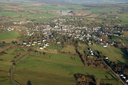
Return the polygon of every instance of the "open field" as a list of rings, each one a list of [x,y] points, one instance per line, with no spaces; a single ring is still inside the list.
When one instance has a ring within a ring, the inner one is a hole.
[[[51,45],[46,48],[48,49],[52,49],[61,50],[63,48],[53,43],[51,44],[49,44]]]
[[[75,47],[72,45],[68,45],[65,47],[60,51],[69,52],[73,54],[76,54]]]
[[[17,81],[22,83],[23,85],[26,84],[27,81],[30,80],[32,84],[45,85],[51,84],[54,85],[75,85],[75,81],[73,77],[73,74],[78,73],[80,73],[88,75],[94,75],[98,80],[105,79],[107,78],[105,77],[106,75],[108,79],[113,79],[108,81],[111,82],[114,84],[122,85],[119,82],[110,75],[112,75],[111,72],[109,72],[105,70],[99,69],[88,67],[84,67],[81,62],[79,58],[74,56],[73,57],[77,58],[74,60],[72,60],[70,56],[62,54],[49,54],[49,53],[47,54],[51,56],[47,58],[34,56],[28,56],[25,60],[20,63],[16,65],[15,74],[15,78]],[[105,83],[105,80],[104,81]]]
[[[15,65],[14,71],[13,77],[14,75],[14,79],[21,83],[23,85],[25,85],[26,84],[28,80],[30,80],[32,84],[37,85],[37,84],[40,85],[75,85],[75,80],[73,76],[76,73],[81,73],[87,75],[94,75],[97,80],[102,82],[109,82],[114,84],[121,85],[113,76],[114,76],[111,72],[104,70],[91,67],[86,67],[84,66],[79,58],[80,57],[68,55],[57,53],[45,53],[50,57],[36,56],[28,56]],[[1,59],[5,60],[4,61],[0,61],[0,66],[2,70],[7,71],[8,71],[10,67],[12,64],[12,62],[11,62],[14,58],[15,54],[16,54],[23,50],[18,48],[14,48],[6,51],[7,54],[2,55],[0,58]],[[0,84],[5,85],[7,84],[10,85],[10,81],[8,77],[7,79],[2,78]],[[2,73],[2,76],[8,76],[8,73]],[[27,49],[22,48],[26,51]],[[73,59],[71,58],[75,58],[75,60]],[[110,79],[109,81],[107,80]]]
[[[128,38],[128,31],[124,31],[124,33],[123,31],[124,37]]]
[[[121,42],[127,44],[128,44],[127,32],[122,32],[124,33],[124,37],[119,37],[116,36],[111,38],[113,39],[111,40]]]
[[[84,51],[87,50],[88,50],[88,46],[87,45],[82,43],[78,43],[79,48],[78,49],[81,54],[84,54]]]
[[[112,39],[109,40],[109,36],[119,30],[115,29],[119,26],[119,28],[125,28],[128,22],[127,17],[128,17],[127,12],[128,12],[127,7],[115,5],[116,6],[110,5],[103,5],[97,4],[99,5],[91,4],[93,5],[87,4],[85,7],[84,4],[70,4],[72,5],[66,4],[53,4],[33,2],[24,0],[21,3],[21,0],[14,0],[9,2],[4,0],[1,0],[0,3],[0,48],[0,85],[11,85],[10,73],[13,71],[12,75],[14,80],[18,81],[22,85],[27,85],[28,80],[34,85],[76,85],[76,81],[73,75],[77,73],[88,75],[92,75],[96,79],[97,83],[101,82],[102,83],[110,83],[113,85],[122,85],[121,83],[115,76],[112,72],[108,70],[100,69],[96,66],[97,68],[89,65],[84,67],[82,61],[90,63],[97,64],[91,60],[91,58],[89,62],[84,60],[80,59],[80,57],[84,57],[89,56],[93,50],[98,50],[102,55],[109,57],[110,61],[120,62],[128,65],[128,58],[127,54],[124,54],[121,49],[113,47],[113,46],[105,48],[99,45],[89,47],[89,45],[85,45],[91,42],[93,45],[103,43],[110,41],[114,42],[115,41],[123,43],[128,44],[128,32],[126,31],[123,32],[125,37],[117,36],[112,36]],[[9,31],[5,30],[9,27],[17,28],[13,31]],[[102,64],[101,60],[98,59],[94,61],[100,61],[98,64]],[[13,44],[12,40],[17,42]],[[107,28],[104,32],[104,28]],[[104,41],[99,41],[102,39]],[[11,66],[13,68],[10,70]],[[50,45],[47,47],[45,46]],[[126,29],[121,30],[122,31]],[[4,42],[1,41],[6,41]],[[91,50],[92,47],[92,51]]]
[[[114,47],[108,47],[106,48],[99,45],[95,46],[92,46],[94,49],[99,51],[103,53],[103,55],[109,57],[110,60],[117,62],[120,61],[118,62],[127,63],[128,61],[126,59],[127,56],[119,49]]]
[[[106,13],[118,11],[118,9],[106,8],[102,8],[96,7],[94,8],[93,6],[92,9],[91,7],[89,11],[93,13],[97,13],[95,14],[99,13],[97,14],[102,13]]]
[[[13,39],[14,39],[20,36],[18,32],[12,31],[5,31],[7,32],[0,33],[0,40]]]
[[[0,80],[0,85],[13,85],[9,82],[11,81],[7,78],[3,78],[1,79]]]

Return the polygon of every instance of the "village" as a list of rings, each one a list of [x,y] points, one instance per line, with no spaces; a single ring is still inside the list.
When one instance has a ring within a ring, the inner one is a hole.
[[[44,50],[48,47],[54,42],[59,45],[66,44],[66,39],[63,43],[62,39],[58,39],[57,35],[60,36],[66,36],[68,40],[69,39],[72,39],[85,42],[89,47],[88,49],[89,53],[87,58],[86,56],[83,55],[81,58],[82,62],[83,60],[84,65],[90,66],[94,66],[98,68],[107,69],[109,68],[105,66],[107,65],[106,64],[109,66],[112,67],[112,64],[109,63],[114,63],[108,58],[110,57],[103,57],[104,61],[102,59],[94,58],[89,57],[90,56],[99,56],[96,51],[91,48],[92,45],[99,45],[105,48],[110,47],[112,46],[117,47],[118,45],[125,46],[125,43],[123,42],[119,42],[112,40],[111,41],[107,39],[111,39],[113,37],[122,37],[123,39],[124,35],[121,33],[126,29],[124,29],[120,27],[115,27],[111,28],[107,27],[106,28],[98,27],[88,28],[90,27],[82,27],[76,26],[78,27],[69,24],[69,25],[62,24],[67,21],[64,19],[53,19],[55,20],[50,20],[52,21],[48,24],[38,25],[33,28],[26,28],[18,29],[11,27],[5,28],[5,30],[10,31],[16,30],[20,32],[24,32],[22,37],[21,35],[20,40],[21,40],[20,42],[14,41],[11,43],[15,44],[15,42],[22,47],[32,47],[40,50]],[[118,77],[122,79],[124,82],[128,83],[128,79],[123,73],[127,72],[127,68],[125,68],[125,66],[120,69],[117,63],[117,67],[112,69],[112,71],[114,70],[115,75],[118,74]],[[119,71],[115,71],[116,68],[118,68],[121,70]],[[95,60],[95,65],[90,63],[94,63]],[[103,63],[106,62],[106,63],[107,64]],[[102,64],[99,64],[100,63]]]
[[[118,42],[113,40],[114,41],[110,41],[108,40],[112,38],[113,37],[122,37],[123,39],[124,35],[121,33],[125,30],[123,28],[119,27],[115,27],[111,28],[107,27],[106,28],[98,27],[88,28],[90,27],[81,27],[77,26],[77,27],[72,25],[68,25],[62,24],[67,21],[64,19],[56,19],[52,20],[49,24],[42,25],[38,25],[33,28],[23,28],[18,30],[19,32],[23,31],[25,32],[23,36],[27,36],[33,38],[37,37],[39,38],[44,38],[42,39],[38,39],[36,38],[35,40],[33,39],[28,38],[30,39],[28,41],[24,40],[19,44],[21,44],[25,46],[34,46],[36,44],[40,45],[41,43],[41,46],[43,41],[43,43],[49,39],[56,40],[56,37],[53,36],[53,32],[55,32],[57,34],[61,35],[65,35],[69,37],[69,38],[73,38],[83,41],[88,41],[86,42],[90,45],[94,45],[98,44],[104,47],[117,46]],[[8,31],[13,31],[14,29],[15,28],[7,27],[9,28],[4,28]],[[48,47],[48,43],[45,43],[44,45],[44,49],[47,45]],[[125,43],[121,42],[123,43],[119,43],[123,46],[125,46]],[[59,41],[57,42],[55,43],[57,43],[61,42]]]

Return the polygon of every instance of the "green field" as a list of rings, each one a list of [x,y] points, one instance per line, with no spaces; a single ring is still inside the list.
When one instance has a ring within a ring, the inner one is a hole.
[[[63,48],[54,43],[51,43],[53,44],[49,44],[51,45],[46,48],[48,49],[52,49],[61,50]]]
[[[48,10],[72,10],[70,9],[81,10],[82,8],[86,8],[81,5],[65,5],[67,6],[63,5],[45,5],[47,6],[42,6],[42,8],[44,8]]]
[[[0,12],[0,16],[5,16],[12,17],[16,17],[20,14],[19,13],[15,12]]]
[[[18,32],[12,31],[8,31],[0,33],[0,40],[13,39],[14,39],[20,36]]]
[[[109,47],[105,48],[99,45],[95,46],[92,46],[94,49],[99,51],[103,53],[103,55],[109,57],[110,60],[117,62],[120,61],[118,62],[126,63],[126,65],[128,61],[126,59],[127,55],[124,54],[120,49],[113,47]]]
[[[124,37],[128,38],[128,31],[124,31],[124,33],[123,31]]]
[[[68,52],[73,53],[71,54],[76,54],[75,47],[72,45],[68,45],[64,47],[61,51]]]
[[[94,68],[92,67],[87,67],[83,66],[83,65],[79,57],[78,56],[74,56],[58,53],[45,53],[49,56],[47,57],[42,56],[44,55],[38,55],[32,56],[30,55],[21,60],[20,62],[16,63],[15,68],[14,66],[13,71],[14,69],[13,74],[14,72],[13,76],[15,80],[16,80],[23,85],[26,85],[28,80],[30,80],[32,84],[33,85],[76,85],[75,82],[76,82],[73,76],[76,73],[81,73],[87,75],[94,75],[97,81],[109,83],[111,83],[114,85],[121,85],[121,84],[114,76],[111,72],[106,70]],[[5,61],[0,61],[0,69],[8,72],[11,65],[12,65],[12,61],[16,55],[14,55],[22,52],[22,54],[23,54],[27,52],[27,50],[26,48],[20,48],[14,47],[13,49],[9,49],[5,51],[8,54],[4,54],[0,56],[0,59],[2,59]],[[0,85],[9,85],[11,84],[9,78],[4,79],[3,77],[0,81]],[[0,76],[8,76],[8,73],[0,73],[1,74],[3,74]],[[24,53],[22,50],[23,49],[26,51]],[[84,44],[80,44],[81,47]],[[34,54],[32,51],[31,54]],[[75,60],[73,59],[71,58],[75,58]]]
[[[81,54],[86,54],[84,52],[85,50],[88,51],[88,46],[86,44],[78,43],[78,47],[79,45],[78,49]]]
[[[29,56],[21,62],[16,65],[15,72],[15,79],[19,82],[24,85],[26,84],[29,79],[33,85],[75,85],[75,80],[73,76],[73,74],[78,73],[80,73],[88,75],[93,75],[100,81],[107,82],[107,83],[109,82],[114,84],[121,85],[120,82],[119,82],[113,77],[111,72],[105,70],[93,68],[91,67],[84,67],[81,62],[79,58],[75,56],[71,56],[63,54],[53,54],[49,53],[47,54],[51,57],[44,58],[46,57]],[[71,57],[75,57],[77,59],[73,60],[71,59]],[[111,79],[108,81],[106,80]],[[106,77],[107,75],[107,79]]]

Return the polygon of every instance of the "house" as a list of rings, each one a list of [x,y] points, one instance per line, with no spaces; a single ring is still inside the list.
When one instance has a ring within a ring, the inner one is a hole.
[[[121,77],[123,77],[123,74],[120,74]]]
[[[10,27],[6,29],[9,31],[13,31],[15,29]]]
[[[32,43],[32,46],[36,45],[34,44],[36,43]]]
[[[126,79],[125,75],[124,77],[123,75],[123,79]]]
[[[28,44],[26,46],[30,47],[32,45]]]
[[[40,43],[42,42],[38,42],[38,45],[42,44]]]
[[[127,78],[126,83],[128,83],[128,79]]]
[[[109,59],[107,56],[105,59]]]
[[[45,49],[41,46],[38,48],[42,50]]]
[[[28,43],[24,42],[21,44],[25,45]]]
[[[62,42],[57,42],[57,44],[60,44]]]
[[[44,42],[47,40],[42,40]]]
[[[35,41],[32,43],[36,44],[38,42]]]

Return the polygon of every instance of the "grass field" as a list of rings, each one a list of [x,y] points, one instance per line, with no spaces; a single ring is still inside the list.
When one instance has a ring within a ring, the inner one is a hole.
[[[0,33],[0,40],[13,39],[18,38],[16,37],[20,36],[18,32],[12,31],[5,31],[7,32]]]
[[[65,5],[67,6],[63,5],[45,5],[47,6],[42,6],[42,8],[46,8],[48,10],[70,10],[74,9],[77,10],[81,10],[82,8],[86,8],[81,5]]]
[[[19,15],[19,13],[15,12],[0,12],[0,16],[4,16],[15,17]]]
[[[88,46],[86,44],[78,43],[79,48],[78,49],[81,54],[84,54],[84,51],[87,50],[88,50]]]
[[[55,54],[47,53],[50,57],[47,58],[34,56],[28,56],[25,60],[21,62],[16,65],[15,74],[15,79],[19,82],[24,85],[26,84],[29,79],[33,85],[75,85],[75,80],[73,76],[73,74],[78,73],[80,73],[88,75],[94,75],[98,80],[105,79],[111,79],[108,81],[103,80],[105,81],[103,82],[110,82],[114,84],[121,85],[120,82],[119,82],[114,78],[113,77],[111,72],[105,70],[99,69],[88,67],[84,67],[81,62],[79,58],[75,56],[71,56],[63,54]],[[73,60],[71,59],[71,57],[75,57],[77,59]],[[106,75],[107,77],[107,78],[105,77]]]
[[[48,49],[52,49],[61,50],[63,48],[53,43],[51,44],[49,44],[51,45],[46,48]]]
[[[60,51],[69,52],[73,54],[75,54],[76,53],[75,48],[73,45],[68,45],[65,47]]]
[[[124,33],[123,31],[124,37],[128,38],[128,31],[124,31]]]
[[[128,37],[127,39],[128,35],[127,33],[128,33],[128,32],[123,32],[124,33],[124,37],[120,37],[116,36],[112,37],[113,42],[114,41],[121,42],[127,44],[128,44]]]
[[[0,85],[13,85],[9,82],[11,81],[7,78],[3,78],[1,79],[0,80]]]
[[[91,6],[89,11],[93,13],[106,13],[118,11],[118,9],[116,8],[107,8],[109,7],[105,8],[94,7],[96,8],[92,7],[91,9]]]
[[[81,73],[87,75],[94,75],[97,80],[103,82],[111,83],[114,84],[121,85],[120,82],[119,82],[114,78],[112,73],[108,71],[91,67],[87,67],[83,66],[83,65],[79,57],[75,56],[67,55],[59,53],[45,53],[50,56],[49,57],[37,56],[28,56],[18,63],[16,65],[13,72],[14,72],[13,77],[14,75],[14,79],[21,83],[22,85],[26,85],[28,80],[30,80],[32,84],[33,85],[75,85],[75,80],[73,76],[73,74],[77,73]],[[5,61],[0,61],[0,69],[6,71],[8,71],[12,63],[11,61],[13,60],[15,55],[13,55],[13,53],[18,52],[20,52],[21,49],[17,48],[12,48],[14,49],[7,50],[6,53],[8,53],[1,56],[0,55],[0,59],[2,59]],[[0,85],[10,85],[10,81],[9,78],[5,78],[0,79]],[[6,76],[9,74],[7,73],[0,73],[1,76]],[[71,59],[74,58],[75,58],[75,60]],[[25,50],[28,50],[26,49],[22,48]]]
[[[120,49],[113,47],[109,47],[105,48],[99,45],[96,46],[93,46],[94,49],[99,51],[103,53],[103,55],[108,56],[110,60],[117,62],[119,61],[123,63],[127,63],[128,62],[127,59],[124,58],[128,56],[124,54]]]

